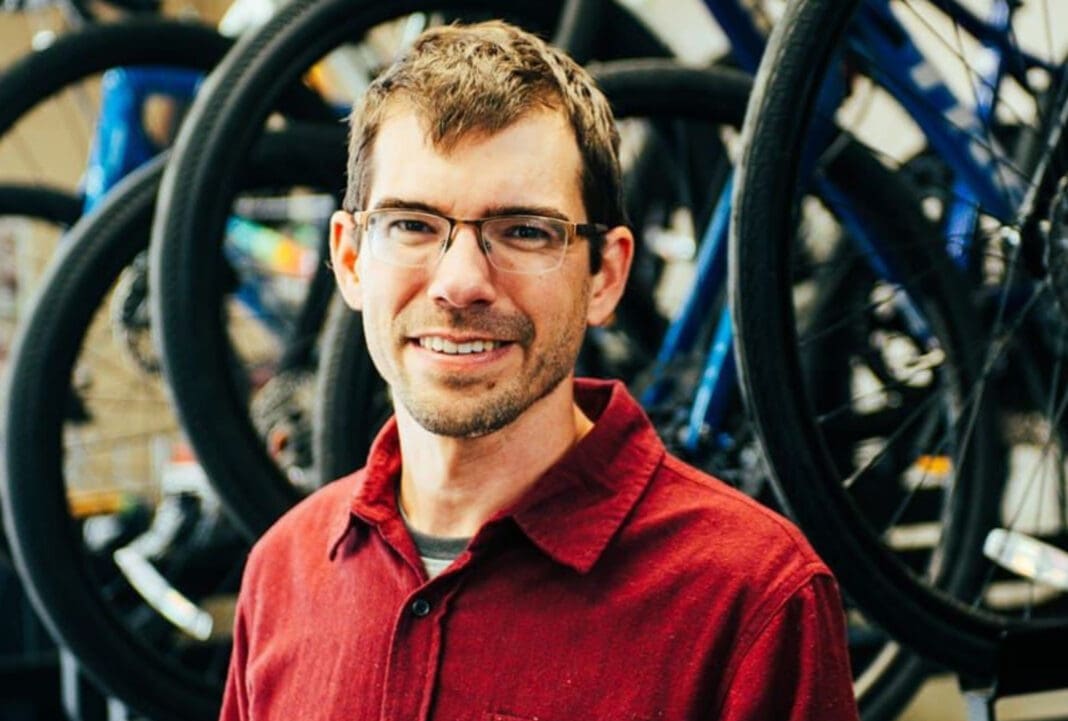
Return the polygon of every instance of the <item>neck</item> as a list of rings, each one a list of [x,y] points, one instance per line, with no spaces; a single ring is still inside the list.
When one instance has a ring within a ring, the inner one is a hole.
[[[493,514],[513,505],[532,487],[539,477],[574,445],[593,425],[574,402],[572,379],[567,379],[547,396],[539,400],[506,427],[485,436],[474,438],[455,438],[436,435],[423,429],[399,403],[396,412],[402,457],[400,503],[410,525],[419,532],[440,537],[472,537]]]

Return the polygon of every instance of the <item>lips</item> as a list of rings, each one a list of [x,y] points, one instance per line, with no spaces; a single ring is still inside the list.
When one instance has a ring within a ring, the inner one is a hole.
[[[520,313],[505,313],[489,308],[475,307],[442,312],[429,313],[413,308],[406,310],[394,321],[399,341],[433,352],[452,357],[468,357],[480,354],[500,353],[510,345],[529,347],[533,341],[535,333],[534,326],[530,319]]]
[[[493,351],[503,346],[503,342],[490,339],[475,339],[458,342],[439,336],[424,336],[417,339],[418,344],[423,348],[448,355],[463,355]]]

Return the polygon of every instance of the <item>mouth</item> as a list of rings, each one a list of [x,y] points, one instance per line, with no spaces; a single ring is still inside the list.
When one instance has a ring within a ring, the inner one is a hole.
[[[492,339],[470,339],[459,341],[439,336],[423,336],[413,340],[422,348],[446,355],[467,355],[489,353],[509,345],[511,342]]]

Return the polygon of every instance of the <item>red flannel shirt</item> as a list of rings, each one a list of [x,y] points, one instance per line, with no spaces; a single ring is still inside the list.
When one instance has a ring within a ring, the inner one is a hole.
[[[376,439],[365,468],[318,491],[287,514],[258,542],[249,559],[238,606],[233,652],[221,719],[237,720],[440,721],[646,721],[679,719],[852,721],[856,719],[840,598],[830,574],[794,526],[740,493],[668,455],[642,410],[619,383],[576,381],[577,401],[596,426],[541,478],[519,504],[489,520],[449,569],[430,581],[398,511],[395,493],[401,464],[397,430],[392,421]]]

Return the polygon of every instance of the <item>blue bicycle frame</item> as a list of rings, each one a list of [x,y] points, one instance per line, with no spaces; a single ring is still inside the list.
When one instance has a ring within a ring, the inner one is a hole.
[[[647,409],[671,400],[674,360],[692,354],[699,339],[708,310],[725,285],[727,268],[727,234],[729,225],[732,179],[728,177],[699,246],[694,282],[678,313],[669,325],[654,365],[650,383],[641,394],[641,401]],[[722,430],[737,383],[737,373],[733,348],[733,330],[728,307],[724,307],[705,353],[705,360],[700,379],[679,437],[674,440],[685,450],[695,452],[710,439],[713,449],[729,448],[735,440]],[[748,10],[734,0],[705,0],[708,8],[731,42],[732,54],[744,70],[754,73],[764,48],[765,39],[754,23]]]
[[[142,120],[149,102],[153,97],[164,97],[178,105],[186,104],[192,99],[204,77],[202,72],[166,67],[116,68],[104,73],[101,83],[101,107],[90,150],[90,156],[83,179],[84,213],[92,211],[121,179],[164,149],[150,138]],[[259,322],[276,334],[283,335],[286,331],[286,320],[264,302],[257,282],[253,279],[242,283],[235,295]],[[227,243],[224,249],[228,258],[235,263],[248,261],[249,236],[256,232],[248,224],[232,220],[230,228],[240,232],[240,243]]]
[[[953,200],[947,210],[944,230],[949,256],[963,267],[971,261],[971,240],[978,218],[978,204],[1004,222],[1013,222],[1026,197],[1029,179],[1013,165],[990,131],[998,89],[1006,75],[1025,83],[1027,69],[1040,68],[1050,73],[1058,88],[1062,70],[1018,49],[1010,36],[1013,5],[1007,0],[995,3],[990,19],[981,19],[955,0],[933,0],[936,5],[983,45],[989,70],[976,80],[974,108],[961,103],[914,43],[890,9],[889,0],[870,0],[861,6],[849,45],[851,59],[860,59],[869,75],[906,109],[956,178]],[[641,397],[646,407],[653,407],[670,399],[672,361],[692,354],[709,307],[726,284],[727,231],[733,182],[725,184],[696,259],[696,278],[679,314],[671,321],[656,360],[651,382]],[[737,380],[729,308],[723,308],[704,356],[705,364],[684,426],[676,440],[684,450],[695,453],[704,446],[717,450],[728,448],[735,440],[721,430]],[[825,179],[815,178],[817,192],[834,211],[879,276],[893,281],[898,277],[879,237],[851,210],[848,198]],[[765,41],[746,10],[733,0],[704,0],[707,7],[731,41],[733,58],[746,70],[755,72]],[[833,112],[846,92],[845,80],[824,89],[817,115],[825,126],[813,128],[811,146],[802,160],[802,177],[809,177],[819,155],[834,136]],[[913,334],[925,346],[937,342],[905,292],[895,298]]]
[[[179,103],[191,100],[203,77],[203,73],[171,68],[117,68],[105,72],[101,81],[101,105],[87,167],[83,180],[84,212],[89,213],[99,204],[108,191],[124,177],[164,149],[149,137],[141,120],[150,99],[157,96],[163,96]]]

